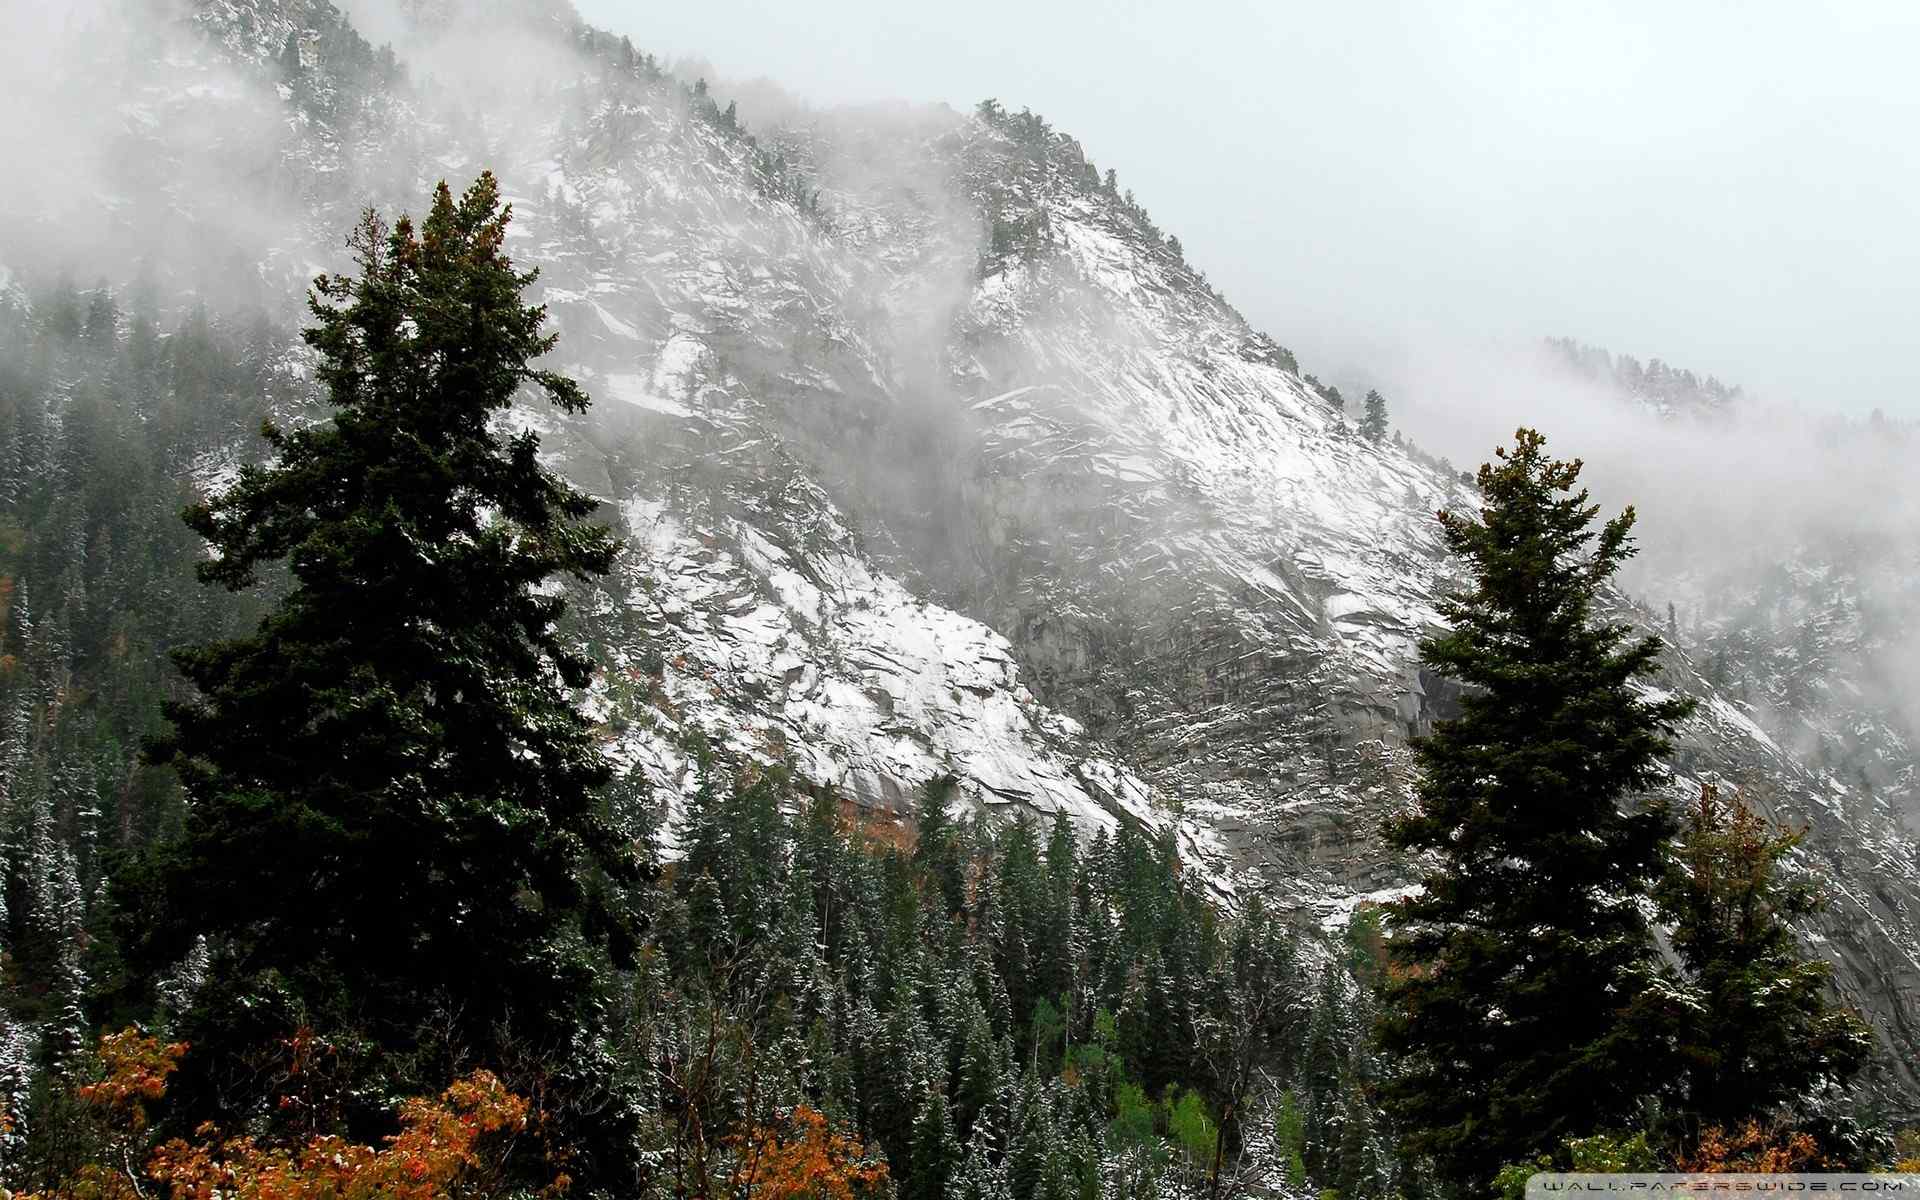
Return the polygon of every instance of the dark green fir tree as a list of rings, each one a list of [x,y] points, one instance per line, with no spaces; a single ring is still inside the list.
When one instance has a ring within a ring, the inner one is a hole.
[[[644,872],[635,837],[604,822],[597,795],[610,770],[570,692],[587,684],[591,669],[556,630],[566,604],[547,584],[605,574],[617,549],[610,530],[589,521],[597,503],[539,464],[535,434],[509,432],[497,420],[521,392],[541,394],[570,414],[590,403],[575,381],[535,365],[555,345],[543,308],[522,302],[535,273],[517,271],[503,249],[510,214],[487,173],[456,199],[442,183],[423,222],[384,223],[370,211],[349,237],[357,271],[315,280],[307,333],[333,417],[300,430],[264,428],[274,456],[186,516],[217,553],[198,568],[203,581],[239,592],[271,577],[285,592],[252,634],[176,654],[198,696],[168,709],[174,732],[149,750],[178,771],[191,799],[184,834],[122,881],[126,942],[142,976],[156,978],[206,936],[213,972],[179,1031],[194,1047],[173,1091],[185,1121],[216,1117],[231,1129],[269,1116],[281,1039],[309,1027],[328,1049],[345,1126],[369,1134],[389,1117],[389,1096],[437,1092],[457,1070],[489,1065],[525,1093],[543,1095],[583,1152],[573,1173],[601,1185],[620,1183],[630,1104],[608,1092],[607,965],[631,953],[635,931],[623,897]]]
[[[1816,910],[1821,899],[1809,880],[1783,878],[1779,862],[1804,840],[1805,832],[1781,827],[1754,810],[1738,792],[1727,796],[1710,783],[1683,822],[1671,871],[1659,894],[1672,929],[1671,942],[1699,995],[1677,1065],[1687,1081],[1682,1109],[1700,1124],[1735,1129],[1748,1120],[1768,1120],[1825,1081],[1844,1082],[1864,1063],[1872,1047],[1870,1032],[1857,1016],[1831,1001],[1829,964],[1805,957],[1787,920]]]
[[[910,1163],[900,1187],[900,1200],[945,1200],[949,1192],[951,1181],[961,1168],[964,1155],[955,1133],[944,1096],[935,1090],[925,1100],[915,1120]]]
[[[930,780],[921,790],[916,807],[916,834],[913,851],[913,863],[930,876],[935,886],[935,894],[945,913],[956,914],[963,910],[965,898],[965,863],[960,831],[950,816],[950,808],[958,783],[953,776],[941,775]]]
[[[1440,514],[1445,541],[1470,569],[1471,582],[1441,605],[1449,628],[1420,647],[1426,667],[1463,685],[1461,711],[1415,745],[1420,771],[1414,809],[1389,823],[1388,841],[1425,862],[1421,891],[1391,907],[1391,959],[1379,1031],[1383,1045],[1402,1058],[1385,1098],[1412,1151],[1431,1157],[1442,1176],[1467,1189],[1488,1179],[1500,1165],[1622,1122],[1671,1067],[1657,1036],[1669,1014],[1648,915],[1674,818],[1644,792],[1658,781],[1669,732],[1692,702],[1646,688],[1664,644],[1595,614],[1600,591],[1634,550],[1632,508],[1596,527],[1597,508],[1577,483],[1582,464],[1549,458],[1541,434],[1521,428],[1514,445],[1478,471],[1482,512]]]
[[[1379,443],[1385,440],[1389,431],[1387,403],[1378,390],[1370,390],[1364,400],[1364,411],[1360,426],[1361,433],[1370,441]]]

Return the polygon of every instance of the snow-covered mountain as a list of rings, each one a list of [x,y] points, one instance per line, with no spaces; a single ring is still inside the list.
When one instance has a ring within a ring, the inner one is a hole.
[[[556,461],[605,501],[631,546],[590,617],[605,668],[592,699],[616,750],[672,811],[702,740],[835,789],[880,820],[900,819],[918,785],[951,774],[967,804],[1177,829],[1187,863],[1229,896],[1260,888],[1307,923],[1329,924],[1407,880],[1375,829],[1408,794],[1408,739],[1448,710],[1448,684],[1421,674],[1414,650],[1452,576],[1432,514],[1475,501],[1471,487],[1412,448],[1363,439],[1279,344],[1249,326],[1077,143],[1029,114],[904,109],[794,115],[786,126],[747,132],[724,98],[666,75],[628,43],[585,29],[559,4],[414,4],[388,29],[398,55],[373,50],[326,0],[202,0],[169,12],[159,55],[87,35],[68,44],[93,74],[75,105],[112,136],[112,169],[77,165],[96,186],[78,205],[125,261],[172,295],[284,297],[289,325],[307,276],[340,262],[339,237],[362,205],[417,207],[428,185],[494,169],[514,204],[514,256],[541,269],[540,293],[564,335],[558,355],[597,400],[584,418],[526,409]],[[1677,796],[1715,773],[1812,832],[1798,859],[1833,896],[1807,932],[1881,1033],[1891,1081],[1920,1096],[1920,868],[1885,793],[1823,769],[1767,728],[1715,664],[1716,642],[1684,630],[1662,685],[1703,698],[1674,761]],[[13,229],[0,261],[31,262],[50,243],[31,226]],[[132,204],[134,177],[167,180],[162,208]],[[1623,598],[1620,613],[1665,627]]]

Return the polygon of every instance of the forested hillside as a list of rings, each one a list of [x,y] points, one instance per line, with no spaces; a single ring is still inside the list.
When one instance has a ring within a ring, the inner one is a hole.
[[[0,792],[5,799],[8,1030],[5,1073],[16,1110],[51,1071],[70,1070],[98,1031],[90,1005],[122,984],[106,888],[113,867],[178,830],[182,804],[173,778],[140,762],[142,740],[162,729],[161,701],[183,691],[167,651],[235,629],[258,605],[206,592],[191,577],[204,548],[177,516],[206,476],[271,405],[298,393],[285,361],[286,339],[263,321],[217,320],[195,309],[166,324],[150,296],[117,297],[104,286],[85,291],[57,281],[36,296],[14,285],[0,323],[0,501],[0,590],[7,608],[0,667],[5,726]]]

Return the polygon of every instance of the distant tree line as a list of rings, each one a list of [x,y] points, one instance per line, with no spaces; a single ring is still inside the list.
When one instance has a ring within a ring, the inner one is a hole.
[[[1712,375],[1700,377],[1690,370],[1671,367],[1657,357],[1644,364],[1630,355],[1614,355],[1602,348],[1583,344],[1571,338],[1550,338],[1544,343],[1551,354],[1588,378],[1605,383],[1633,397],[1685,411],[1700,413],[1716,412],[1738,403],[1745,394],[1738,385],[1726,385]]]

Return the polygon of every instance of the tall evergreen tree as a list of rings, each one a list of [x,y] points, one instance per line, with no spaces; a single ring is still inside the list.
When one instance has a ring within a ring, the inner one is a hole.
[[[1078,953],[1084,944],[1076,920],[1074,887],[1078,873],[1078,847],[1072,823],[1064,812],[1056,812],[1050,830],[1046,849],[1045,888],[1036,939],[1036,963],[1042,995],[1057,1006],[1065,1022],[1064,1033],[1070,1042],[1079,1012]]]
[[[1304,1090],[1305,1109],[1303,1122],[1308,1135],[1307,1162],[1317,1173],[1332,1174],[1336,1165],[1333,1157],[1341,1140],[1343,1123],[1347,1115],[1344,1104],[1351,1083],[1344,1056],[1352,1031],[1347,979],[1331,964],[1322,969],[1317,995],[1304,1044],[1298,1077]]]
[[[1810,1094],[1821,1080],[1845,1081],[1865,1060],[1871,1048],[1870,1033],[1857,1017],[1829,1000],[1830,966],[1802,956],[1786,918],[1814,911],[1819,899],[1809,882],[1781,879],[1779,861],[1804,839],[1805,832],[1780,828],[1752,809],[1738,793],[1726,799],[1709,783],[1682,826],[1672,870],[1659,892],[1662,906],[1673,925],[1672,945],[1699,993],[1680,1060],[1686,1078],[1685,1111],[1701,1120],[1730,1130]]]
[[[1594,529],[1598,508],[1578,485],[1581,463],[1552,460],[1539,433],[1521,428],[1514,446],[1480,469],[1481,514],[1441,513],[1445,542],[1472,570],[1471,585],[1441,605],[1451,628],[1421,645],[1424,664],[1466,686],[1460,713],[1415,745],[1421,773],[1414,808],[1386,829],[1392,846],[1428,856],[1422,891],[1391,907],[1393,959],[1379,1036],[1403,1061],[1385,1096],[1414,1150],[1432,1157],[1444,1175],[1461,1185],[1488,1178],[1499,1165],[1624,1119],[1670,1064],[1657,1061],[1648,1044],[1662,992],[1645,902],[1661,874],[1661,848],[1674,826],[1665,805],[1638,796],[1657,782],[1670,728],[1690,711],[1692,702],[1640,686],[1656,669],[1663,642],[1595,616],[1598,593],[1633,551],[1631,508]]]
[[[349,239],[358,271],[315,280],[308,331],[333,419],[295,431],[264,427],[275,458],[186,516],[218,553],[198,568],[203,581],[239,592],[284,569],[287,591],[252,634],[175,655],[199,696],[168,708],[174,731],[150,753],[178,770],[192,800],[184,835],[123,881],[127,943],[145,978],[157,977],[205,934],[213,945],[212,981],[181,1025],[195,1052],[173,1090],[188,1117],[254,1118],[272,1083],[258,1065],[296,1025],[310,1025],[333,1043],[354,1083],[346,1117],[363,1126],[385,1120],[382,1095],[436,1090],[462,1063],[486,1063],[539,1088],[579,1124],[587,1179],[617,1181],[624,1104],[601,1093],[607,1051],[597,1024],[603,962],[631,950],[631,923],[617,889],[642,873],[634,840],[600,819],[595,795],[610,772],[568,690],[588,683],[590,663],[567,648],[555,626],[566,606],[548,582],[605,574],[617,547],[608,529],[588,521],[597,503],[539,464],[534,433],[508,433],[496,419],[527,389],[576,414],[590,402],[574,380],[534,365],[555,343],[542,308],[521,302],[536,273],[517,271],[503,250],[510,213],[488,173],[456,200],[442,183],[421,226],[366,214]]]
[[[1017,1031],[1024,1035],[1031,1021],[1035,1002],[1047,994],[1047,981],[1040,976],[1044,949],[1041,940],[1047,890],[1038,836],[1033,819],[1022,811],[1002,834],[996,851],[994,899],[999,903],[999,924],[995,948],[995,965],[1008,988],[1011,1010],[1009,1015]]]
[[[989,1108],[1000,1083],[998,1050],[985,1009],[976,997],[969,996],[964,1011],[964,1024],[960,1032],[962,1041],[954,1093],[955,1120],[958,1134],[964,1140],[970,1139],[979,1116]]]

